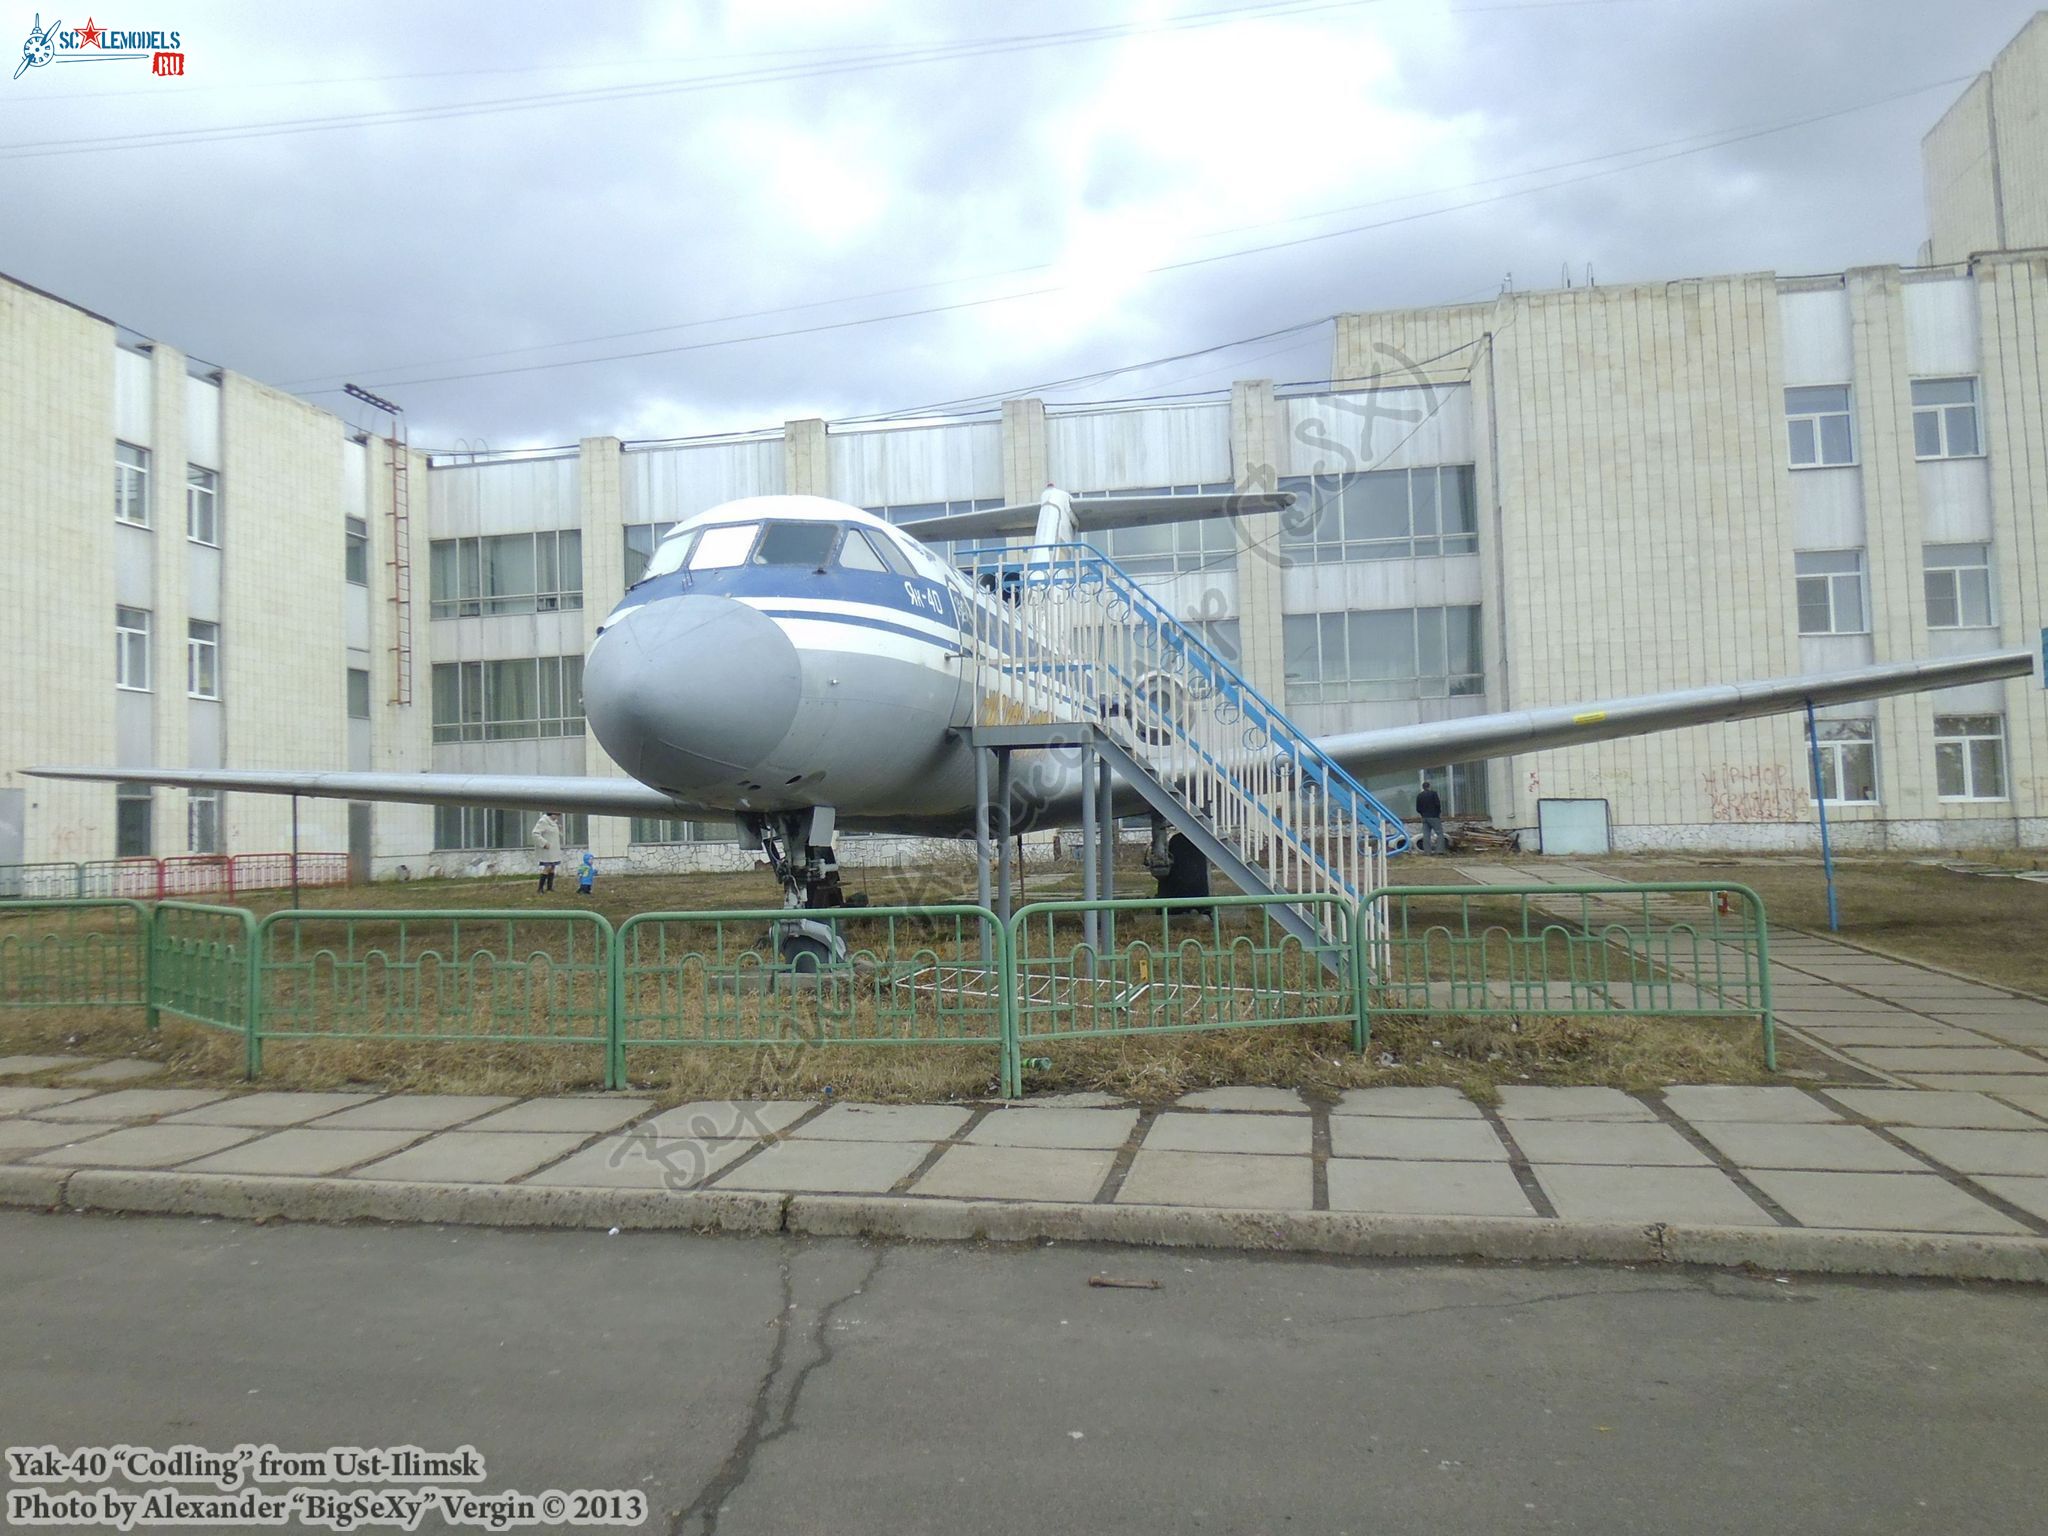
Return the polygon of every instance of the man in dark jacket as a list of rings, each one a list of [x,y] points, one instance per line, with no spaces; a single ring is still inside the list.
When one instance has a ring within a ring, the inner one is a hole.
[[[1442,801],[1428,779],[1424,778],[1415,802],[1415,811],[1422,822],[1422,852],[1440,854],[1446,850],[1442,822]]]

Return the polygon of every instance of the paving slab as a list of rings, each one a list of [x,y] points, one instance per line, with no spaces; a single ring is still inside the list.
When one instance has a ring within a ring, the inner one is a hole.
[[[39,1111],[39,1118],[70,1120],[119,1121],[152,1119],[190,1109],[221,1099],[224,1095],[214,1090],[182,1089],[127,1089],[87,1096]]]
[[[886,1193],[916,1169],[932,1151],[934,1143],[926,1141],[790,1139],[769,1145],[761,1153],[719,1178],[717,1188],[824,1193]]]
[[[68,1088],[48,1088],[17,1086],[0,1086],[0,1115],[22,1114],[68,1102],[85,1096],[91,1090]]]
[[[1282,1154],[1308,1154],[1312,1148],[1312,1124],[1307,1117],[1287,1115],[1225,1114],[1169,1111],[1156,1117],[1146,1134],[1143,1145],[1148,1150],[1223,1153]]]
[[[93,1058],[74,1055],[22,1054],[0,1057],[0,1077],[23,1076],[43,1073],[63,1067],[89,1064]]]
[[[1915,1047],[1874,1047],[1861,1049],[1856,1053],[1860,1059],[1885,1070],[1906,1073],[1939,1074],[1954,1073],[2016,1075],[2040,1074],[2048,1080],[2048,1061],[2007,1047],[1986,1044],[1967,1048]]]
[[[1195,1109],[1307,1114],[1310,1108],[1296,1091],[1282,1088],[1254,1086],[1226,1086],[1195,1091],[1182,1096],[1175,1107]]]
[[[526,1184],[553,1187],[683,1190],[695,1186],[761,1144],[753,1137],[726,1140],[651,1136],[641,1126],[631,1131],[609,1136],[524,1180]]]
[[[1725,1121],[1779,1123],[1822,1123],[1840,1120],[1840,1112],[1800,1088],[1776,1086],[1701,1085],[1668,1087],[1663,1092],[1665,1102],[1685,1119],[1696,1124]]]
[[[2035,1075],[1950,1073],[1932,1074],[1907,1073],[1902,1075],[1905,1081],[1916,1087],[1944,1091],[1967,1091],[1982,1092],[2009,1099],[2032,1090],[2048,1087],[2048,1079]]]
[[[1330,1111],[1332,1116],[1409,1116],[1434,1119],[1447,1118],[1479,1119],[1483,1117],[1480,1108],[1461,1090],[1445,1087],[1389,1087],[1345,1090]]]
[[[1779,1168],[1911,1173],[1926,1171],[1923,1163],[1866,1128],[1844,1124],[1822,1125],[1707,1122],[1697,1128],[1724,1156],[1740,1168]]]
[[[1982,1090],[1994,1094],[2013,1105],[2048,1122],[2048,1084],[2037,1084],[2030,1080],[2023,1082],[2007,1078],[2005,1089],[1991,1088]]]
[[[1505,1120],[1655,1121],[1656,1115],[1647,1105],[1616,1089],[1595,1087],[1544,1087],[1515,1085],[1502,1087],[1500,1113]]]
[[[2025,1233],[2024,1226],[1962,1191],[1937,1174],[1873,1173],[1781,1170],[1760,1170],[1752,1175],[1754,1182],[1802,1224],[1815,1227],[1998,1234]]]
[[[1994,1174],[2048,1177],[2048,1129],[2007,1130],[1967,1128],[1899,1127],[1893,1133],[1952,1170],[1968,1174]]]
[[[651,1101],[613,1096],[604,1098],[576,1096],[534,1099],[489,1114],[467,1124],[465,1130],[480,1132],[578,1132],[587,1135],[614,1130],[646,1114],[652,1107]]]
[[[2037,1178],[1993,1175],[1978,1177],[1974,1182],[2039,1219],[2048,1222],[2048,1178]]]
[[[962,1145],[948,1149],[911,1189],[914,1194],[974,1199],[1011,1199],[1073,1203],[1093,1202],[1111,1171],[1116,1155],[1113,1150],[1037,1147]]]
[[[1034,1109],[1006,1108],[995,1110],[976,1124],[965,1140],[975,1144],[1024,1148],[1104,1149],[1121,1147],[1130,1137],[1139,1117],[1136,1109]]]
[[[1539,1167],[1534,1173],[1560,1217],[1575,1220],[1632,1223],[1664,1222],[1769,1227],[1777,1224],[1728,1177],[1715,1168],[1660,1167],[1656,1168],[1559,1164]]]
[[[1532,1163],[1605,1164],[1655,1166],[1711,1166],[1711,1160],[1673,1128],[1662,1123],[1557,1121],[1520,1121],[1511,1126],[1511,1133],[1526,1160]]]
[[[2048,1131],[2040,1121],[1978,1092],[1946,1092],[1917,1089],[1841,1088],[1827,1090],[1828,1095],[1851,1113],[1881,1124],[1935,1127]]]
[[[1117,1202],[1263,1210],[1310,1210],[1313,1205],[1313,1169],[1309,1158],[1210,1152],[1144,1150],[1138,1152],[1117,1196]]]
[[[13,1159],[52,1147],[74,1144],[119,1128],[117,1123],[63,1122],[19,1118],[0,1120],[0,1160]]]
[[[266,1091],[237,1095],[167,1117],[167,1123],[270,1127],[300,1124],[375,1099],[375,1094],[342,1092],[284,1092]]]
[[[54,1148],[29,1157],[24,1161],[48,1165],[138,1168],[167,1168],[219,1151],[250,1138],[253,1133],[246,1129],[223,1127],[150,1125],[125,1127],[76,1144]]]
[[[765,1137],[787,1129],[817,1107],[816,1101],[774,1100],[717,1100],[688,1102],[660,1112],[637,1127],[660,1137],[714,1140]]]
[[[65,1081],[71,1083],[101,1085],[136,1081],[161,1075],[166,1069],[162,1064],[140,1059],[124,1058],[105,1061],[84,1069],[65,1074]]]
[[[1464,1161],[1367,1161],[1334,1157],[1326,1167],[1330,1210],[1379,1214],[1531,1218],[1535,1213],[1511,1170],[1503,1165]]]
[[[326,1128],[438,1130],[453,1126],[515,1102],[511,1096],[482,1095],[399,1094],[340,1111],[323,1119],[322,1124]]]
[[[391,1154],[418,1137],[418,1132],[304,1128],[290,1127],[187,1164],[185,1171],[239,1174],[326,1176]]]
[[[1333,1116],[1330,1122],[1331,1152],[1338,1157],[1402,1159],[1424,1161],[1459,1161],[1508,1162],[1508,1151],[1491,1124],[1481,1119],[1424,1119],[1408,1116]]]
[[[1040,1095],[1012,1101],[1009,1107],[1030,1108],[1123,1108],[1129,1103],[1125,1098],[1109,1093],[1090,1091],[1076,1091]]]
[[[477,1132],[459,1130],[442,1132],[425,1141],[355,1171],[352,1177],[365,1179],[494,1184],[507,1182],[537,1169],[579,1146],[587,1137],[574,1133]]]
[[[970,1109],[941,1105],[884,1105],[840,1103],[791,1131],[792,1138],[892,1142],[915,1141],[933,1142],[953,1137],[973,1118]]]
[[[1834,1026],[1801,1026],[1804,1032],[1837,1047],[1876,1046],[1965,1046],[1984,1043],[1981,1037],[1973,1032],[1950,1025],[1914,1022],[1895,1025],[1862,1023]]]

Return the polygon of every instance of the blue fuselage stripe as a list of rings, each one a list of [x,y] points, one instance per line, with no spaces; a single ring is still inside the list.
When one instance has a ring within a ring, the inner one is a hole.
[[[832,610],[791,610],[763,607],[757,610],[772,619],[838,624],[872,629],[923,642],[949,654],[959,648],[957,639],[950,640],[927,632],[864,615]]]

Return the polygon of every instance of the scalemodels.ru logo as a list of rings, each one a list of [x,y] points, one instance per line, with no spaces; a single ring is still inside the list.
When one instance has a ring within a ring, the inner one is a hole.
[[[186,57],[181,50],[181,33],[174,31],[132,29],[100,26],[90,17],[84,26],[65,29],[59,20],[44,28],[38,12],[23,47],[13,78],[18,79],[25,71],[54,63],[148,60],[153,76],[183,76]]]

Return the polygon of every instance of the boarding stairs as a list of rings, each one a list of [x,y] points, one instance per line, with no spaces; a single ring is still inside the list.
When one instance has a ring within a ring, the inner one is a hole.
[[[974,726],[983,739],[1047,746],[1086,744],[1110,763],[1125,785],[1248,893],[1341,895],[1353,904],[1386,883],[1387,859],[1410,844],[1400,817],[1361,785],[1251,685],[1237,668],[1101,552],[1080,543],[963,550],[959,562],[977,588],[971,636]],[[1345,922],[1327,903],[1276,907],[1277,919],[1330,966],[1344,963],[1336,948]]]

